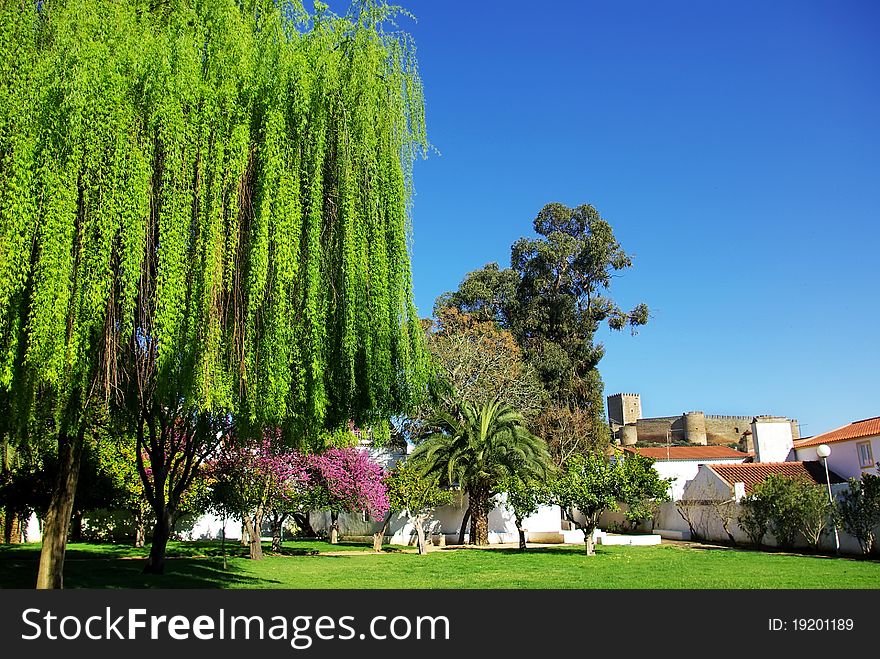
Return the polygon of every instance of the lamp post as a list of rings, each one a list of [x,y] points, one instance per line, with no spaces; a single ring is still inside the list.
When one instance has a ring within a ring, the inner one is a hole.
[[[829,501],[833,508],[834,502],[831,488],[829,471],[827,463],[827,459],[831,453],[831,449],[827,444],[822,444],[817,447],[817,456],[823,460],[826,474],[826,482],[829,500]],[[832,522],[834,527],[835,547],[835,553],[839,553],[840,544],[838,531],[834,517],[834,512],[832,509]]]

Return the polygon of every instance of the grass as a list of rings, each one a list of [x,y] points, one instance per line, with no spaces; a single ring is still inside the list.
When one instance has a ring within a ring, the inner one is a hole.
[[[650,547],[599,546],[595,556],[586,557],[579,546],[537,547],[523,553],[513,549],[449,549],[420,556],[393,548],[391,553],[375,554],[365,544],[343,543],[336,545],[317,540],[285,543],[284,555],[267,555],[263,562],[245,559],[246,549],[229,542],[226,547],[235,554],[224,571],[218,542],[170,543],[165,576],[141,575],[145,550],[119,545],[73,544],[68,547],[65,575],[65,587],[84,588],[446,588],[511,588],[662,589],[701,588],[723,589],[880,588],[880,561],[758,552],[727,548],[690,547],[670,544]],[[40,545],[0,545],[0,588],[32,588],[35,580]],[[353,552],[334,556],[318,552]]]

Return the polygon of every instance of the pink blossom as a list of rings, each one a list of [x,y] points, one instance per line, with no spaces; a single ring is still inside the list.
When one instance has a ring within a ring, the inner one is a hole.
[[[365,510],[377,520],[381,520],[389,508],[388,494],[383,479],[385,474],[383,469],[364,452],[355,448],[331,448],[320,454],[308,456],[307,463],[314,473],[313,479],[324,487],[336,506],[349,511]]]

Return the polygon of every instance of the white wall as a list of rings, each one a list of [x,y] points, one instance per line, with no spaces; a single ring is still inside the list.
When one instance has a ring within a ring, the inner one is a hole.
[[[459,492],[451,505],[439,507],[433,513],[428,528],[430,535],[444,535],[447,543],[457,543],[460,526],[468,504],[466,495]],[[495,498],[495,505],[489,515],[489,539],[491,544],[518,542],[518,535],[514,517],[504,503],[504,494]],[[523,526],[526,531],[533,533],[559,533],[561,529],[561,512],[558,506],[544,506],[534,515],[524,520]],[[359,538],[371,535],[381,528],[381,522],[370,521],[364,522],[361,514],[341,514],[339,518],[340,535]],[[414,545],[416,536],[414,528],[404,514],[393,516],[386,534],[385,541],[394,544]],[[314,529],[328,531],[330,524],[330,515],[327,511],[312,512],[311,522]]]
[[[746,455],[741,458],[701,460],[697,461],[691,460],[683,461],[655,461],[654,468],[661,478],[675,478],[669,490],[673,501],[681,498],[683,492],[687,482],[693,479],[697,474],[701,464],[736,464],[744,462]]]
[[[738,544],[748,545],[750,541],[747,534],[739,526],[737,519],[741,511],[739,504],[718,504],[733,499],[732,488],[707,468],[703,468],[693,480],[688,483],[684,496],[686,500],[694,502],[694,505],[685,506],[689,520],[704,541],[729,543],[729,538],[722,523],[722,515],[729,515],[731,522],[728,527]],[[679,507],[673,502],[663,503],[657,517],[656,528],[688,532],[691,528],[679,512]],[[838,534],[842,554],[861,554],[857,540],[841,530]],[[829,529],[828,533],[824,535],[820,546],[824,552],[833,552],[835,548],[833,529]],[[768,546],[776,546],[776,540],[769,532],[764,539],[764,544]],[[831,486],[835,496],[848,487],[845,483]],[[797,546],[804,549],[807,545],[802,540]],[[703,501],[703,505],[695,504]]]
[[[880,459],[880,437],[870,437],[832,443],[828,445],[831,450],[828,460],[828,468],[844,478],[855,478],[860,479],[864,473],[878,475],[876,464]],[[858,455],[857,443],[858,444],[866,441],[870,442],[875,467],[865,469],[861,468]],[[796,449],[797,460],[820,460],[816,454],[817,446],[813,446]]]

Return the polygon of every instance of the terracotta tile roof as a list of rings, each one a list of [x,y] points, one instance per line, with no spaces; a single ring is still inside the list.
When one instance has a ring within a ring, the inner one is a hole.
[[[754,486],[762,482],[772,474],[780,475],[791,478],[797,478],[809,480],[817,484],[826,484],[824,465],[818,461],[791,461],[793,462],[769,463],[715,464],[706,465],[731,486],[736,482],[743,482],[747,493],[752,492]],[[830,470],[829,475],[832,484],[846,482],[841,477]]]
[[[880,416],[854,422],[823,434],[815,436],[802,440],[793,442],[796,448],[814,446],[880,435]]]
[[[750,456],[747,454],[725,446],[697,445],[699,446],[639,447],[624,447],[625,451],[636,453],[659,461],[676,460],[744,459]]]

